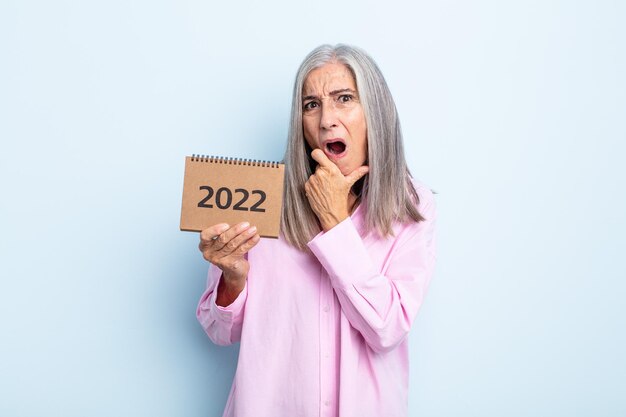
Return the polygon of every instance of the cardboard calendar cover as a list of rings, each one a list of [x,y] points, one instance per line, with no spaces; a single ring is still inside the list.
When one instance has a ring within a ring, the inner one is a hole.
[[[246,221],[257,227],[259,236],[277,238],[279,234],[283,194],[284,174],[284,164],[273,162],[199,155],[186,156],[180,226],[180,230],[198,232],[217,223],[227,223],[232,226],[240,222]]]

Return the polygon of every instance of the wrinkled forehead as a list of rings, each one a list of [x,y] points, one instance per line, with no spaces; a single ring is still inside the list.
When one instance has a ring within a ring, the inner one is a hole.
[[[357,90],[355,80],[351,70],[346,65],[339,63],[328,63],[311,71],[307,76],[304,83],[302,92],[303,96],[323,96],[327,95],[332,91],[347,89]]]

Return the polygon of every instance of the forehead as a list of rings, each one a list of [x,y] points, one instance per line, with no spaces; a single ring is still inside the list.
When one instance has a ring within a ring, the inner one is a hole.
[[[310,72],[304,82],[303,91],[303,95],[318,95],[330,92],[335,90],[348,88],[356,90],[356,84],[353,76],[350,70],[344,64],[336,63],[327,63],[321,67],[317,68]]]

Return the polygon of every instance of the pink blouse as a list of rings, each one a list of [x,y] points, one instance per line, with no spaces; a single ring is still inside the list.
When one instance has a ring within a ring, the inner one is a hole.
[[[216,344],[227,345],[240,341],[238,365],[224,413],[224,417],[312,417],[327,416],[356,417],[407,416],[409,361],[407,335],[420,306],[432,275],[435,262],[435,204],[432,192],[420,182],[413,181],[421,201],[417,208],[426,220],[421,223],[394,224],[394,236],[383,238],[375,234],[364,234],[364,212],[360,205],[349,218],[325,233],[321,233],[308,243],[311,253],[304,253],[290,246],[282,239],[262,239],[249,253],[250,270],[245,289],[229,307],[219,307],[214,303],[221,271],[212,265],[209,270],[208,285],[197,307],[197,317],[210,339]]]

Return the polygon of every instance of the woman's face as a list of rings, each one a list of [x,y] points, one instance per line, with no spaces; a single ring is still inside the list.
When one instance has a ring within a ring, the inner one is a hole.
[[[355,81],[350,71],[345,65],[336,63],[329,63],[310,72],[304,83],[302,97],[303,115],[302,119],[305,140],[312,149],[320,148],[326,155],[340,170],[344,175],[348,175],[357,168],[363,165],[367,158],[367,132],[365,116],[358,95]]]

